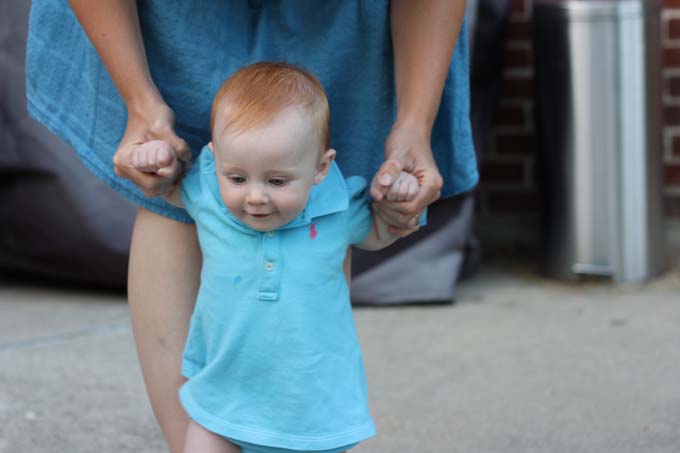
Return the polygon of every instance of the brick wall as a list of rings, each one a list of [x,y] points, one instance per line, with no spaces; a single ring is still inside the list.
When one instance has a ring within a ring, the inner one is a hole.
[[[664,9],[662,13],[663,79],[663,95],[664,115],[665,119],[663,141],[665,188],[665,201],[666,211],[669,216],[680,219],[680,0],[664,0]]]
[[[478,191],[478,208],[480,233],[484,239],[494,239],[490,242],[512,242],[514,246],[534,248],[538,245],[538,233],[540,201],[534,169],[536,161],[536,142],[534,137],[532,44],[531,39],[532,0],[512,0],[510,21],[505,48],[502,95],[495,117],[494,134],[481,167],[481,181]],[[680,218],[680,0],[665,0],[662,13],[663,79],[663,105],[664,111],[663,148],[658,151],[664,156],[664,194],[665,210],[668,217]]]

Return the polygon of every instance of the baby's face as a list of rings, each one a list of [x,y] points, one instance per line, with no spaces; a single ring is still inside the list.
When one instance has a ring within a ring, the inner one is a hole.
[[[270,231],[291,221],[304,209],[314,184],[319,184],[325,175],[324,165],[319,148],[319,138],[311,121],[295,109],[290,108],[280,113],[271,122],[234,136],[224,133],[213,141],[213,151],[215,155],[217,177],[223,202],[233,215],[252,228],[259,231]]]

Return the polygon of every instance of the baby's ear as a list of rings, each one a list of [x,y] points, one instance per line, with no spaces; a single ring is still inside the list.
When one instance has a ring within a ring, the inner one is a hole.
[[[318,184],[322,182],[325,178],[328,172],[335,157],[336,153],[335,149],[329,149],[324,152],[322,157],[317,166],[317,171],[314,180],[314,184]]]

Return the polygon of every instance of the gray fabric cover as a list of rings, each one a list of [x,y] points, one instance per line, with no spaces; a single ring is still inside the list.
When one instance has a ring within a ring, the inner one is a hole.
[[[70,148],[28,116],[26,109],[24,63],[29,1],[11,1],[1,3],[0,23],[0,171],[0,268],[24,271],[69,280],[102,284],[107,286],[124,287],[126,280],[128,252],[135,208],[87,171]]]
[[[356,304],[372,304],[379,305],[428,302],[449,303],[454,301],[456,286],[462,274],[472,271],[479,263],[479,246],[473,234],[474,204],[474,196],[470,193],[441,200],[428,207],[428,226],[380,252],[369,252],[358,250],[353,251],[353,272],[351,292],[352,302]]]

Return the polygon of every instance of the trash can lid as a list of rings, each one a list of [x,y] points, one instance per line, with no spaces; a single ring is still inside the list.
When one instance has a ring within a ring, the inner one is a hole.
[[[662,0],[533,0],[534,13],[541,15],[555,15],[561,17],[566,16],[573,19],[590,20],[629,17],[637,17],[648,16],[652,14],[657,14],[661,10]]]

